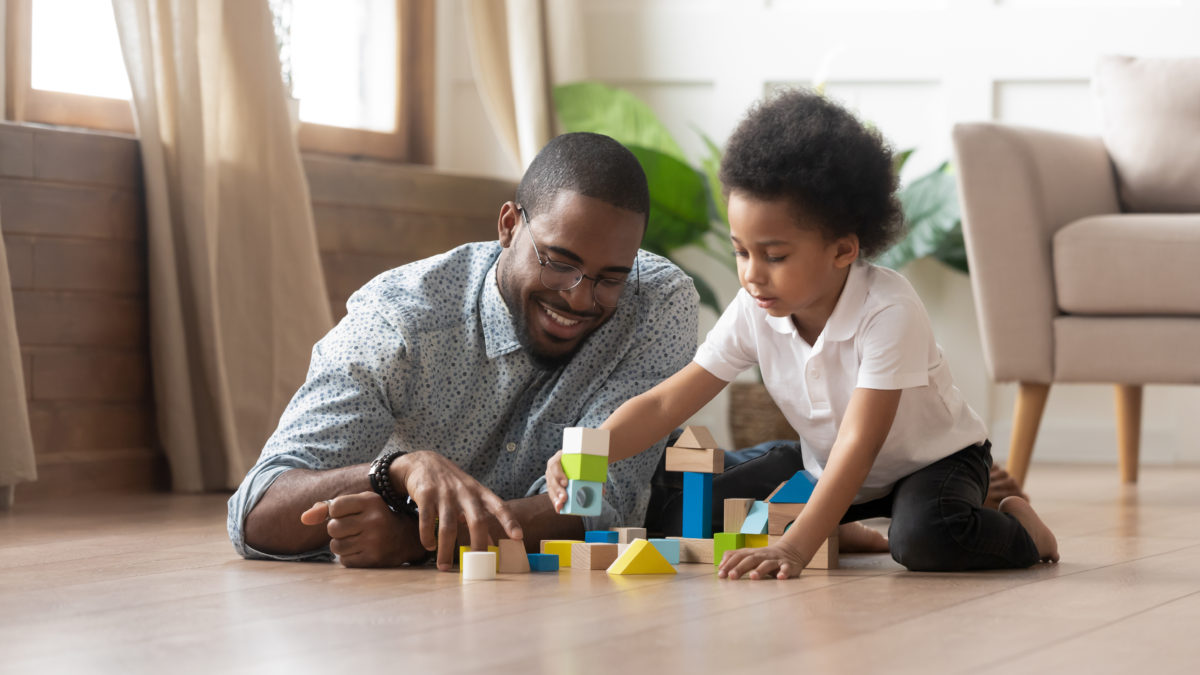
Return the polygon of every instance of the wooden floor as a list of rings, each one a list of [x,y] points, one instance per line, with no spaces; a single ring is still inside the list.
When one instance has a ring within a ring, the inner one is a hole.
[[[841,673],[1196,673],[1200,666],[1200,469],[1145,469],[1136,488],[1119,487],[1115,467],[1033,466],[1028,486],[1041,513],[1059,535],[1063,562],[1020,571],[948,574],[909,574],[884,555],[842,559],[847,570],[806,572],[798,581],[718,581],[709,565],[679,565],[677,576],[611,577],[603,572],[513,575],[491,582],[461,583],[458,575],[427,570],[348,570],[332,564],[252,562],[236,558],[226,538],[223,497],[155,496],[50,504],[20,504],[0,518],[0,673],[455,672],[744,672],[762,668],[780,672]]]

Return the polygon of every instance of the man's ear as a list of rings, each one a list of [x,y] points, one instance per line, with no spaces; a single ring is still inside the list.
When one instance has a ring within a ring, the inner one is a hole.
[[[521,222],[521,216],[516,204],[511,201],[507,201],[502,205],[498,220],[498,231],[499,241],[504,248],[510,247],[516,235],[519,226]]]
[[[848,266],[854,262],[859,256],[859,241],[856,234],[850,234],[837,239],[835,243],[836,249],[834,263],[838,268]]]

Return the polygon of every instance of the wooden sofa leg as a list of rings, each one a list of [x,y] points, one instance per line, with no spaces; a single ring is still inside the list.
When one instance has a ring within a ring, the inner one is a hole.
[[[1019,485],[1023,487],[1038,430],[1050,388],[1050,384],[1020,382],[1014,413],[1012,435],[1007,466],[1008,472]]]
[[[1143,385],[1115,385],[1116,414],[1119,457],[1119,469],[1122,483],[1136,483],[1138,474],[1143,391]]]

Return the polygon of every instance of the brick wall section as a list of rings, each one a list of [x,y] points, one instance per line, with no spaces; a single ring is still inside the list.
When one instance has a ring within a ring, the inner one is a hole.
[[[166,464],[156,436],[148,347],[146,233],[139,152],[136,140],[127,136],[0,123],[0,225],[8,257],[40,481],[18,487],[17,499],[46,498],[98,491],[149,491],[167,488]],[[378,273],[470,241],[495,239],[499,205],[514,196],[513,182],[436,174],[426,169],[322,156],[305,157],[315,213],[320,250],[335,318],[341,318],[348,295]]]

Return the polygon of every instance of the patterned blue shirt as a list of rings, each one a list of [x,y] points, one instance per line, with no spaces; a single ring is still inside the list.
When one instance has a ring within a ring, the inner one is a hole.
[[[229,501],[228,530],[235,548],[242,556],[284,559],[329,558],[329,548],[298,555],[268,555],[244,545],[243,527],[247,515],[277,477],[292,468],[323,470],[370,462],[388,449],[433,450],[443,455],[506,500],[538,493],[547,459],[560,449],[564,426],[598,427],[623,401],[640,394],[686,365],[696,350],[698,295],[689,277],[664,258],[639,250],[640,292],[630,282],[615,313],[586,340],[567,364],[551,371],[539,368],[519,343],[515,319],[499,293],[495,266],[502,247],[496,242],[474,243],[383,273],[354,294],[347,303],[348,315],[314,346],[307,379],[287,407],[259,459]],[[588,530],[643,523],[649,499],[650,479],[664,448],[662,440],[650,450],[611,465],[601,515],[583,519]]]

